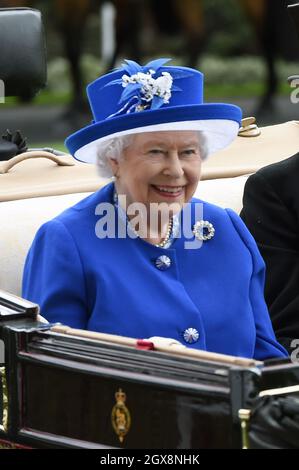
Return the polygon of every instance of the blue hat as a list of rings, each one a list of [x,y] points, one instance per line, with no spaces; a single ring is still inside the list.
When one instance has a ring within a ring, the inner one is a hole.
[[[159,59],[150,62],[143,67],[133,61],[126,60],[122,68],[99,78],[87,86],[87,93],[94,119],[92,124],[76,132],[68,137],[65,142],[71,154],[78,160],[90,163],[95,163],[99,144],[113,137],[144,132],[181,130],[190,130],[201,131],[205,134],[208,155],[227,146],[237,135],[242,116],[241,109],[235,105],[215,103],[203,104],[203,73],[190,68],[164,65],[171,59]]]

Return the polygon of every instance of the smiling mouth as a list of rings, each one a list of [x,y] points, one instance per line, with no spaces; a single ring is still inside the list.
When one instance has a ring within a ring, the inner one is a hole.
[[[165,186],[151,185],[152,187],[157,193],[166,197],[175,198],[183,194],[185,187],[186,186]]]

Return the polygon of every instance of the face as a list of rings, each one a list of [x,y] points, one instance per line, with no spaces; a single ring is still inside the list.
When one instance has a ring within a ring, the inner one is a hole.
[[[151,203],[176,203],[182,208],[184,204],[190,200],[196,189],[201,173],[201,160],[199,138],[197,133],[193,131],[163,131],[138,134],[132,137],[132,141],[123,153],[123,157],[119,161],[111,160],[112,170],[117,178],[116,183],[118,194],[126,194],[127,204],[141,202],[147,206]]]

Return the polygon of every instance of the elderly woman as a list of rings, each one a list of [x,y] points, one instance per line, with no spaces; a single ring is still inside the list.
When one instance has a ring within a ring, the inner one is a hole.
[[[79,160],[91,163],[97,162],[102,176],[113,176],[113,182],[80,202],[40,228],[28,255],[24,271],[23,296],[40,304],[42,314],[51,322],[61,322],[73,327],[138,338],[157,336],[172,338],[192,348],[259,359],[284,356],[286,352],[276,341],[263,297],[264,265],[253,239],[237,215],[231,211],[192,198],[200,178],[202,160],[209,154],[229,144],[237,134],[241,117],[240,108],[226,104],[203,104],[203,75],[196,70],[164,65],[168,61],[160,59],[143,66],[127,60],[123,68],[99,78],[87,88],[94,119],[93,123],[69,137],[66,142],[71,153]]]

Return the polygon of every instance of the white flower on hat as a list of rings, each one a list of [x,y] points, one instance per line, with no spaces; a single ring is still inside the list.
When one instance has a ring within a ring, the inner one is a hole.
[[[131,84],[141,84],[140,90],[141,98],[147,102],[151,102],[155,96],[163,99],[163,103],[169,103],[169,99],[171,98],[171,90],[173,82],[173,79],[170,73],[166,72],[162,72],[162,75],[156,79],[153,78],[153,76],[156,72],[154,70],[150,70],[146,73],[139,72],[131,76],[124,74],[122,77],[122,85],[124,89]]]
[[[106,84],[105,86],[121,85],[124,89],[120,97],[119,104],[123,106],[115,113],[109,116],[109,118],[124,114],[132,113],[147,110],[155,110],[166,104],[168,104],[173,92],[182,92],[181,88],[173,84],[174,80],[187,77],[192,74],[188,71],[173,69],[170,74],[168,71],[162,71],[161,67],[171,59],[162,59],[153,60],[143,67],[133,61],[126,60],[122,68],[126,73],[119,79],[114,80]]]
[[[170,73],[166,72],[162,72],[162,76],[158,77],[155,81],[155,85],[156,89],[154,94],[162,98],[164,103],[169,103],[169,99],[171,98],[171,92],[173,81],[173,79]]]

